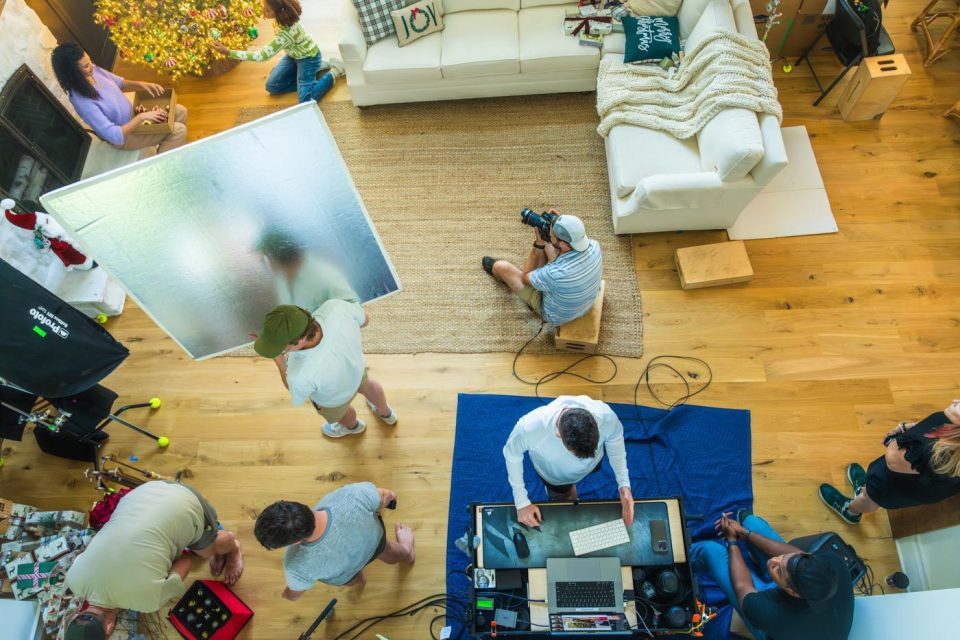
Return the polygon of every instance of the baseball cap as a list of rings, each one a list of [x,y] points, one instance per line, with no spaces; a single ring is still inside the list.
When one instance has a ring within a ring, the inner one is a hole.
[[[274,358],[280,355],[289,344],[301,336],[308,327],[310,320],[310,315],[300,307],[292,305],[280,305],[271,310],[265,317],[262,329],[254,344],[254,350],[260,355],[267,358]]]
[[[791,585],[800,597],[807,601],[811,608],[815,611],[821,611],[827,608],[827,601],[835,595],[838,586],[836,573],[832,569],[827,559],[821,556],[808,554],[799,554],[790,558],[788,563],[789,581]]]
[[[106,636],[105,630],[103,624],[100,619],[90,613],[78,613],[73,619],[67,627],[65,631],[64,640],[105,640]]]
[[[585,250],[589,244],[589,239],[586,235],[585,228],[582,221],[577,217],[572,215],[564,214],[557,219],[553,226],[553,231],[557,238],[566,242],[572,246],[574,250],[581,251]]]

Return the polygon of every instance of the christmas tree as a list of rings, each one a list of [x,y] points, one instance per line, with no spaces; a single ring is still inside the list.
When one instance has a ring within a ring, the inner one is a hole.
[[[258,35],[256,25],[262,17],[262,6],[259,0],[232,1],[224,0],[96,0],[95,21],[109,29],[111,39],[117,46],[123,58],[148,66],[176,78],[186,73],[200,74],[214,62],[225,57],[209,48],[210,40],[218,40],[231,49],[243,50]]]

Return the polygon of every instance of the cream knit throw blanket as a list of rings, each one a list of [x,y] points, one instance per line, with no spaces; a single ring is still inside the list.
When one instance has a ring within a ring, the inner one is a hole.
[[[708,36],[684,57],[672,76],[656,64],[629,65],[607,55],[600,63],[597,85],[597,110],[601,120],[598,131],[605,138],[613,126],[623,123],[664,131],[680,139],[691,138],[722,109],[736,107],[774,115],[782,121],[782,109],[777,100],[777,91],[773,83],[769,51],[761,41],[727,31],[717,31]]]

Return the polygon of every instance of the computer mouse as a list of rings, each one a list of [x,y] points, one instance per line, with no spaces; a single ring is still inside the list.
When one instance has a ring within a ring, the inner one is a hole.
[[[518,530],[514,530],[513,541],[519,558],[523,559],[529,557],[530,553],[526,538],[522,532]]]

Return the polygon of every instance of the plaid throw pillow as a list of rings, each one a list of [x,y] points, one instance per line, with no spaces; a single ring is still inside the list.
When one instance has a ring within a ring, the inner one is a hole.
[[[395,33],[395,26],[390,12],[406,6],[405,0],[351,0],[357,10],[367,45],[371,45],[388,36]]]

